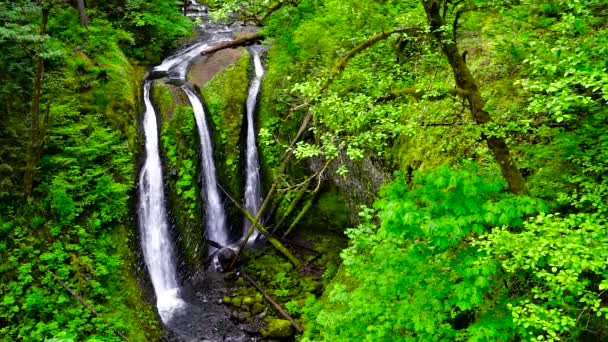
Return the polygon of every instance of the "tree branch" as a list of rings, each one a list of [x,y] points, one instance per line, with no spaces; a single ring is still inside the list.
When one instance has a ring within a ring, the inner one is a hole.
[[[321,87],[321,91],[328,89],[335,79],[345,68],[347,63],[353,58],[363,51],[373,46],[377,43],[389,37],[394,34],[403,33],[410,35],[422,35],[426,34],[425,32],[416,27],[411,27],[409,28],[397,29],[389,31],[381,31],[370,38],[359,44],[348,52],[334,64],[326,80]]]
[[[405,88],[392,90],[385,96],[378,98],[375,102],[376,104],[386,102],[394,99],[401,96],[413,96],[418,102],[426,95],[426,99],[430,101],[436,101],[444,99],[449,96],[458,96],[462,98],[466,98],[467,94],[466,90],[459,88],[455,88],[443,91],[439,93],[435,94],[431,94],[427,95],[428,92],[418,89],[414,87]]]

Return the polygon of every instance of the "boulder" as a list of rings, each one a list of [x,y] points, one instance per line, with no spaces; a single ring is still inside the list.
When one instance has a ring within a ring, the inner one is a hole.
[[[223,249],[219,251],[217,255],[218,261],[221,266],[223,270],[227,270],[229,267],[232,261],[236,256],[236,254],[232,249],[228,248],[223,248]]]
[[[290,321],[281,319],[270,319],[267,330],[261,330],[261,332],[264,337],[277,338],[285,338],[289,337],[293,334],[292,327]]]

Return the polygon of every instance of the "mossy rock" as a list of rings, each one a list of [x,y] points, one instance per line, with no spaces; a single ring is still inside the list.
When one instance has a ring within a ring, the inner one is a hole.
[[[270,319],[268,325],[268,329],[259,331],[264,337],[275,338],[286,338],[292,336],[293,333],[292,328],[290,321],[281,319]]]
[[[168,199],[169,210],[179,234],[177,251],[181,261],[182,269],[187,274],[191,274],[202,266],[206,258],[205,231],[203,225],[203,217],[200,196],[200,187],[197,180],[200,173],[199,140],[198,133],[192,109],[189,105],[177,105],[182,101],[172,93],[172,86],[159,83],[153,87],[153,101],[158,104],[161,115],[161,152],[168,170],[166,179],[169,186]]]
[[[166,83],[161,80],[157,80],[152,85],[151,93],[154,104],[158,107],[162,121],[167,121],[171,119],[175,113],[175,112],[178,107],[191,106],[184,92],[176,86]]]
[[[240,55],[236,61],[215,75],[212,79],[201,86],[201,91],[212,122],[212,134],[218,181],[235,199],[242,198],[242,179],[241,175],[243,169],[241,153],[243,142],[242,136],[246,109],[245,105],[248,94],[249,82],[249,76],[252,69],[249,53],[244,49],[237,50]]]
[[[254,314],[258,314],[262,312],[263,312],[266,307],[263,305],[259,303],[253,303],[252,308],[251,306],[251,310]]]
[[[242,306],[242,302],[243,298],[238,296],[237,297],[233,297],[231,300],[231,304],[236,307],[240,307]]]
[[[254,298],[250,297],[244,297],[242,301],[242,305],[244,306],[251,307],[255,302]]]

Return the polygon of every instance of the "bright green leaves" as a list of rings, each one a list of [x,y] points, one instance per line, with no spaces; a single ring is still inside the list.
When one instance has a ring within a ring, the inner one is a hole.
[[[506,273],[527,280],[521,284],[512,283],[512,292],[525,294],[519,298],[517,303],[510,306],[515,323],[519,326],[523,337],[534,336],[538,339],[551,340],[559,340],[558,336],[571,333],[578,334],[583,323],[587,325],[592,324],[601,316],[606,314],[601,296],[608,280],[608,231],[605,218],[596,214],[572,214],[567,216],[555,215],[540,215],[526,222],[521,232],[513,232],[505,228],[497,228],[488,235],[481,237],[478,243],[487,254],[487,258],[498,259]]]
[[[128,54],[140,59],[153,63],[158,62],[162,59],[163,53],[177,46],[181,38],[192,34],[192,28],[193,24],[190,19],[182,15],[179,9],[179,3],[171,0],[156,0],[150,1],[130,0],[126,2],[126,6],[122,20],[123,25],[131,31],[137,32],[134,36],[136,45],[128,50]]]
[[[466,242],[499,222],[515,226],[521,225],[523,215],[535,213],[543,207],[542,202],[531,198],[513,196],[503,192],[505,185],[500,176],[481,171],[473,164],[457,169],[442,166],[432,170],[416,174],[410,186],[404,176],[397,175],[395,181],[384,188],[381,199],[375,203],[376,210],[365,208],[360,215],[364,221],[357,227],[346,231],[352,245],[342,252],[343,269],[349,276],[340,278],[325,291],[328,297],[320,309],[316,304],[308,308],[318,314],[307,328],[307,337],[313,340],[344,341],[365,339],[371,341],[418,340],[495,340],[512,334],[513,325],[510,313],[504,303],[505,288],[498,281],[500,264],[492,260],[482,260],[483,254]],[[379,218],[383,224],[379,227],[373,222]]]
[[[548,115],[557,122],[577,120],[586,113],[593,113],[602,109],[602,105],[608,98],[608,74],[602,62],[607,54],[608,32],[605,27],[598,27],[598,20],[602,20],[595,16],[602,6],[593,2],[584,3],[568,1],[556,1],[556,10],[541,14],[540,18],[546,15],[554,19],[543,28],[536,29],[545,36],[541,41],[532,36],[523,42],[530,56],[524,61],[529,69],[529,77],[520,81],[524,88],[531,93],[528,109],[531,113]],[[527,20],[538,20],[529,17]]]

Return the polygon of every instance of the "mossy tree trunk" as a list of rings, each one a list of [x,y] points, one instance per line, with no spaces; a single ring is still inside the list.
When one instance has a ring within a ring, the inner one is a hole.
[[[440,45],[443,53],[447,58],[452,69],[457,87],[463,90],[463,97],[467,100],[469,109],[473,117],[477,124],[485,124],[492,120],[488,112],[484,110],[485,102],[480,92],[478,85],[466,63],[464,56],[460,52],[455,37],[449,37],[443,28],[447,24],[444,16],[441,15],[441,9],[449,0],[423,0],[422,2],[428,19],[432,34]],[[486,141],[500,167],[503,176],[508,183],[510,191],[516,194],[526,194],[528,191],[524,180],[512,157],[504,138],[492,136],[488,136],[484,134],[483,137]]]
[[[24,177],[24,195],[25,199],[29,198],[33,187],[34,172],[39,158],[41,145],[40,128],[40,111],[42,91],[42,82],[44,74],[44,61],[42,55],[42,45],[48,22],[50,11],[50,7],[43,7],[40,29],[39,31],[40,39],[36,61],[36,68],[34,82],[34,93],[31,111],[31,139]]]

